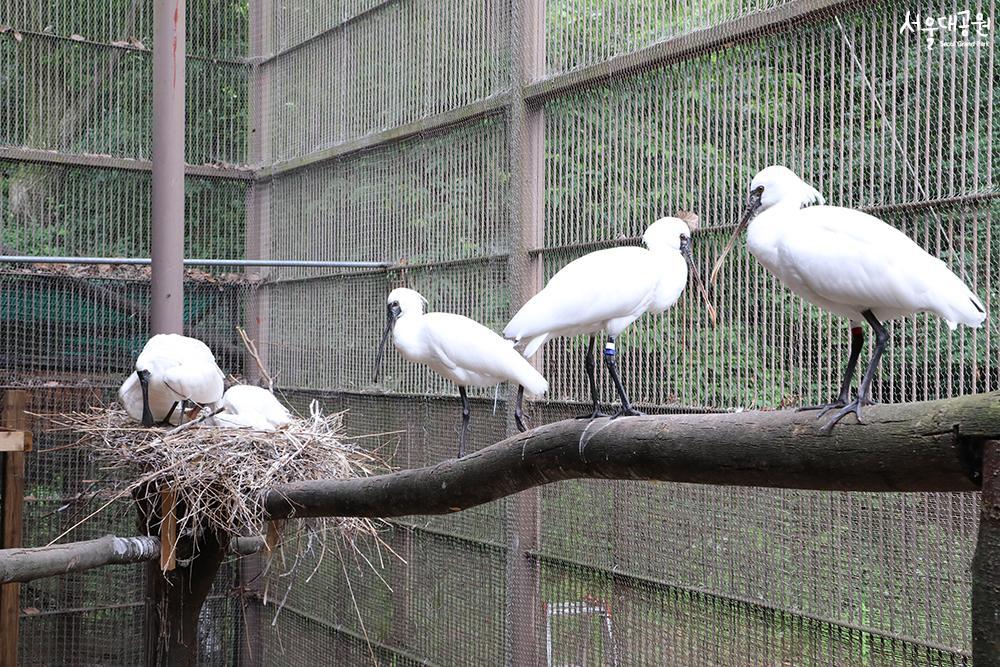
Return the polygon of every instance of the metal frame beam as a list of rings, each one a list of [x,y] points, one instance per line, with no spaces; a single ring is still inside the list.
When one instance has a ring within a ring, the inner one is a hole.
[[[24,147],[0,146],[0,160],[4,160],[71,167],[76,166],[143,172],[151,172],[153,164],[151,160],[126,158],[95,154],[76,154]],[[252,168],[233,165],[194,165],[186,164],[185,175],[189,176],[251,181],[254,179],[254,172]]]

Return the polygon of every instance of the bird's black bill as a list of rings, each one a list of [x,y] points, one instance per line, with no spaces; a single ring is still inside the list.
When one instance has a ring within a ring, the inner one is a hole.
[[[142,425],[147,428],[153,426],[153,416],[150,409],[149,400],[149,376],[150,374],[148,370],[141,370],[136,371],[141,387],[143,402]]]
[[[378,347],[373,370],[373,382],[377,382],[380,374],[384,352],[396,320],[399,314],[398,306],[394,307],[391,304],[387,309],[387,318],[385,327]]]
[[[682,247],[682,252],[687,261],[689,269],[689,273],[698,292],[706,304],[707,310],[713,326],[717,325],[717,313],[706,288],[701,278],[700,273],[693,258],[689,243]]]
[[[713,286],[725,258],[733,248],[742,233],[747,227],[759,207],[762,190],[762,188],[758,188],[750,194],[746,209],[733,235],[716,261],[709,278],[708,285]]]

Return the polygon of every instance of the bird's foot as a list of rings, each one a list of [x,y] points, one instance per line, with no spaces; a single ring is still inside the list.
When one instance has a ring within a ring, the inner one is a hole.
[[[615,419],[620,417],[635,416],[646,416],[646,413],[636,410],[630,406],[624,406],[610,418]]]
[[[589,414],[587,413],[573,417],[576,419],[581,419],[592,420],[597,418],[601,418],[608,417],[609,415],[600,410],[596,405]]]
[[[820,432],[829,435],[832,431],[833,427],[844,417],[849,414],[855,413],[858,424],[864,423],[861,417],[861,407],[865,404],[863,400],[856,399],[840,409],[820,430]]]
[[[830,410],[843,408],[847,405],[847,401],[842,398],[838,398],[832,402],[823,404],[806,406],[802,406],[796,409],[796,412],[813,411],[815,410],[819,412],[817,419],[821,418]]]
[[[514,418],[517,427],[519,431],[523,433],[527,430],[526,423],[527,417],[522,414],[515,413]]]

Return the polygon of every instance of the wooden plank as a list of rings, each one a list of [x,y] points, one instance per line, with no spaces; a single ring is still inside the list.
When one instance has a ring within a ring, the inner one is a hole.
[[[176,493],[169,489],[160,492],[162,513],[163,518],[160,525],[160,567],[162,571],[167,572],[176,569],[177,526],[176,505]]]
[[[32,436],[30,432],[0,430],[0,452],[25,452],[31,450]]]
[[[0,533],[0,545],[4,548],[18,548],[22,546],[23,525],[24,471],[24,451],[3,453],[3,472],[2,529]],[[0,664],[4,667],[14,667],[17,663],[20,598],[20,583],[10,583],[0,586]],[[18,431],[29,431],[30,421],[26,411],[31,395],[25,390],[8,390],[4,394],[2,423],[8,428]]]

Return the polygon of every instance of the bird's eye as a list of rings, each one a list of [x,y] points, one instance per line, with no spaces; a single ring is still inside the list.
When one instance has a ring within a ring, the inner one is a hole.
[[[397,300],[398,301],[394,301],[389,305],[393,307],[398,307],[399,305],[399,301]]]
[[[764,186],[758,186],[753,190],[753,194],[757,195],[761,195],[764,191]]]

